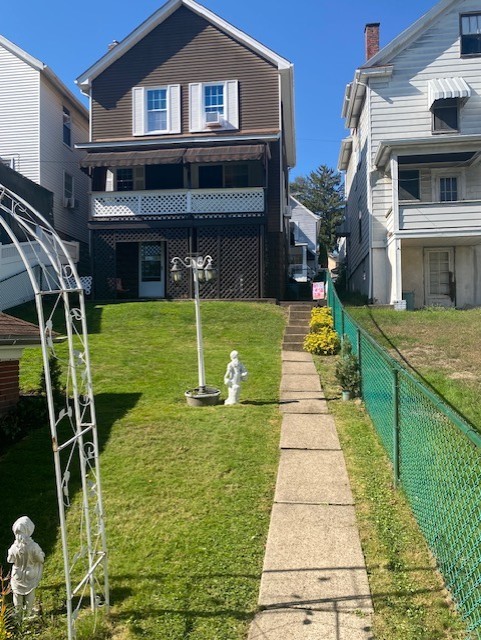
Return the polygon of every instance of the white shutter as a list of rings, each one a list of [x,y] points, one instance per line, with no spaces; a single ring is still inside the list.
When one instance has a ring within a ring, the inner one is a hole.
[[[108,169],[106,173],[106,185],[105,190],[108,192],[114,191],[114,172],[110,169]]]
[[[204,130],[203,105],[203,99],[202,83],[191,83],[189,86],[189,130],[192,132],[200,131]]]
[[[170,120],[169,133],[181,133],[181,96],[180,85],[170,85],[168,90],[169,98],[169,106]]]
[[[132,90],[132,102],[133,124],[133,136],[145,135],[144,109],[144,87],[134,87]]]
[[[225,81],[225,101],[227,108],[224,129],[239,129],[239,111],[238,88],[238,80]]]
[[[144,166],[137,166],[133,168],[133,188],[135,191],[144,190]]]

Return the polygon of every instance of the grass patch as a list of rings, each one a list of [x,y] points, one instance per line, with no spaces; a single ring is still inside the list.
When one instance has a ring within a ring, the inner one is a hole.
[[[422,640],[461,639],[466,637],[465,627],[452,606],[431,554],[412,514],[408,503],[402,491],[394,489],[390,462],[360,401],[341,402],[335,376],[336,357],[316,357],[315,361],[329,405],[329,409],[333,413],[346,462],[356,506],[356,513],[375,611],[373,626],[374,636],[377,640]]]
[[[411,312],[399,312],[391,309],[371,307],[351,307],[347,310],[354,319],[398,360],[466,418],[477,430],[481,432],[481,407],[479,403],[481,392],[481,380],[479,376],[481,365],[481,353],[478,347],[481,337],[481,308],[464,311],[452,309],[428,309]]]
[[[111,626],[100,625],[91,638],[188,640],[238,640],[244,637],[255,611],[277,467],[280,418],[277,406],[280,377],[280,346],[285,320],[283,310],[272,305],[204,302],[202,306],[207,383],[223,389],[223,377],[231,349],[238,349],[250,375],[243,387],[240,406],[197,408],[186,407],[183,391],[197,385],[197,362],[193,303],[148,302],[88,306],[90,344],[99,432],[108,541],[112,606]],[[42,428],[17,445],[1,460],[0,475],[3,491],[0,543],[6,549],[11,541],[10,525],[19,514],[27,513],[36,524],[35,538],[47,554],[43,580],[38,591],[45,612],[34,637],[44,640],[63,640],[63,578],[51,450],[47,431]],[[39,349],[32,349],[22,363],[22,385],[26,388],[38,386],[41,365]],[[21,308],[19,315],[33,320],[31,308]]]

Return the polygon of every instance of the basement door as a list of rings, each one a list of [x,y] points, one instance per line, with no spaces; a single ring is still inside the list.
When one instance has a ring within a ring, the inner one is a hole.
[[[152,242],[143,242],[139,243],[139,298],[161,298],[165,296],[165,243],[154,241]]]
[[[428,306],[441,306],[450,307],[454,306],[455,301],[454,290],[454,253],[453,248],[443,248],[441,249],[424,249],[424,256],[425,284],[425,304]]]

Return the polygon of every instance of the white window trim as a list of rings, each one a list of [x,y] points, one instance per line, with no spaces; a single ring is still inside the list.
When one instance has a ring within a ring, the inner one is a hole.
[[[465,173],[462,169],[431,169],[432,195],[432,201],[438,203],[444,203],[440,198],[440,178],[452,177],[457,178],[458,196],[458,201],[461,201],[465,199],[466,188],[465,183]]]
[[[148,86],[134,87],[132,90],[132,128],[134,136],[140,136],[163,135],[175,133],[181,133],[181,104],[180,85],[164,85],[160,86]],[[167,110],[167,128],[164,130],[148,130],[148,110],[147,91],[166,90]]]
[[[67,149],[73,150],[73,128],[72,117],[70,109],[64,105],[62,105],[62,142]],[[70,132],[70,144],[66,143],[64,139],[65,116],[68,116],[68,128]]]
[[[10,168],[15,170],[15,157],[13,156],[5,155],[0,157],[0,163]]]
[[[212,131],[239,130],[239,93],[237,80],[221,80],[202,83],[191,83],[189,86],[189,126],[190,132],[205,131]],[[219,125],[215,126],[209,125],[206,120],[205,101],[205,88],[208,86],[223,86],[224,100],[224,113],[220,120]]]

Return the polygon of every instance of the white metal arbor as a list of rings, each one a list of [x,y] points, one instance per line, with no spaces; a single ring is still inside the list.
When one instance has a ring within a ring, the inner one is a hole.
[[[25,266],[34,293],[40,331],[57,490],[57,495],[66,585],[66,597],[68,628],[68,639],[73,640],[76,635],[76,621],[81,609],[89,602],[92,611],[109,607],[109,596],[106,543],[99,463],[99,449],[88,345],[84,294],[78,274],[64,244],[48,221],[19,196],[0,184],[0,225],[17,249]],[[62,362],[67,373],[67,388],[65,406],[60,410],[55,407],[50,372],[50,364],[52,356]],[[54,315],[64,317],[67,349],[58,350],[55,341]],[[70,494],[77,482],[80,487],[79,498],[71,501]]]

